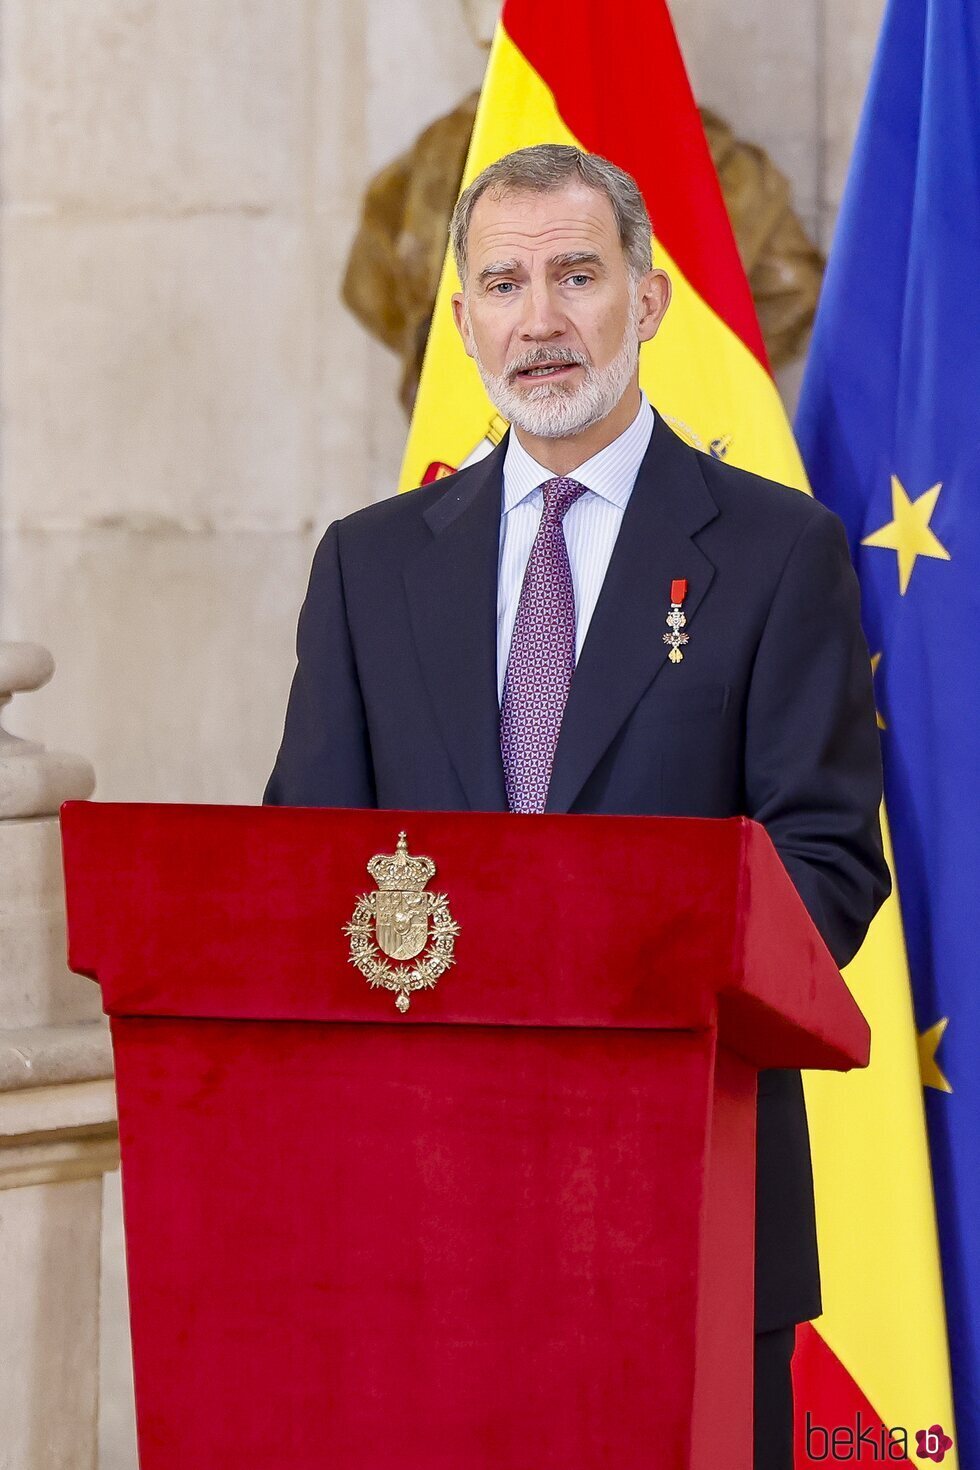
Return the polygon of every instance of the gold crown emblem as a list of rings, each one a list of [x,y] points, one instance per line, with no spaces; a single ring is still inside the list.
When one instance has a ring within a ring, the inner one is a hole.
[[[402,831],[398,836],[396,850],[393,855],[377,855],[368,862],[367,869],[381,891],[421,891],[435,874],[436,865],[429,857],[408,855],[406,832]]]
[[[375,892],[359,895],[351,921],[343,928],[350,941],[350,960],[373,988],[382,987],[395,993],[397,1009],[403,1014],[409,1009],[411,992],[432,988],[443,973],[454,963],[454,944],[460,928],[451,917],[447,896],[426,891],[425,886],[436,872],[436,864],[428,856],[409,856],[406,833],[399,833],[395,854],[377,854],[366,865],[378,886]]]

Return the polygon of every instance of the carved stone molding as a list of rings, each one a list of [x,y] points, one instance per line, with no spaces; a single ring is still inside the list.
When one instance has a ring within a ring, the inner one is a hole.
[[[82,1024],[0,1029],[0,1103],[4,1094],[16,1089],[49,1088],[54,1085],[94,1082],[112,1078],[112,1058],[110,1038],[104,1022],[100,1020]]]
[[[13,1139],[0,1138],[0,1191],[36,1185],[61,1183],[101,1177],[117,1168],[119,1161],[118,1131],[113,1121],[111,1124],[93,1125],[90,1129],[60,1130],[51,1134],[29,1135]],[[109,1083],[108,1092],[111,1100],[112,1088]]]
[[[0,1190],[96,1177],[118,1167],[118,1142],[110,1040],[105,1026],[99,1022],[71,1026],[0,1030]]]
[[[56,814],[63,801],[91,796],[96,780],[91,765],[79,756],[47,751],[39,743],[18,738],[2,727],[2,711],[15,693],[40,689],[50,680],[54,671],[54,662],[50,653],[39,644],[22,643],[0,643],[0,819],[22,818]]]

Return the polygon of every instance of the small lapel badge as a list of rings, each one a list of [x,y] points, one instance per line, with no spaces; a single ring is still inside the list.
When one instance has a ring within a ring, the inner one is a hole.
[[[676,579],[671,582],[670,597],[670,607],[665,620],[670,631],[663,635],[663,641],[670,647],[669,661],[676,664],[683,660],[682,647],[689,642],[689,637],[683,630],[687,624],[687,619],[682,607],[688,593],[688,583],[686,579]]]
[[[405,832],[400,832],[394,854],[374,856],[366,866],[377,885],[376,891],[358,897],[351,921],[343,930],[350,940],[350,959],[372,987],[381,987],[396,994],[395,1004],[402,1015],[409,1009],[411,992],[431,988],[454,961],[454,946],[460,930],[452,918],[446,895],[429,892],[425,886],[437,870],[430,857],[409,855]]]

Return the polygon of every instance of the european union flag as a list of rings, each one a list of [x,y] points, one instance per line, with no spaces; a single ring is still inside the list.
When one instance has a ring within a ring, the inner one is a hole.
[[[862,585],[864,624],[873,656],[887,796],[917,1019],[940,1234],[961,1465],[980,1466],[980,766],[980,6],[976,0],[890,0],[822,294],[797,422],[798,438],[815,494],[844,518]]]

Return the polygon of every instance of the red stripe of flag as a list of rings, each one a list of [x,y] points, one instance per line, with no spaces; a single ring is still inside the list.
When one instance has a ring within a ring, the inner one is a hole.
[[[506,0],[501,20],[512,41],[554,94],[558,111],[571,132],[587,150],[606,156],[636,177],[650,212],[655,232],[698,294],[747,346],[768,372],[768,361],[750,290],[741,264],[724,202],[665,0],[625,0],[600,5],[597,0],[565,0],[559,11],[540,0]]]

